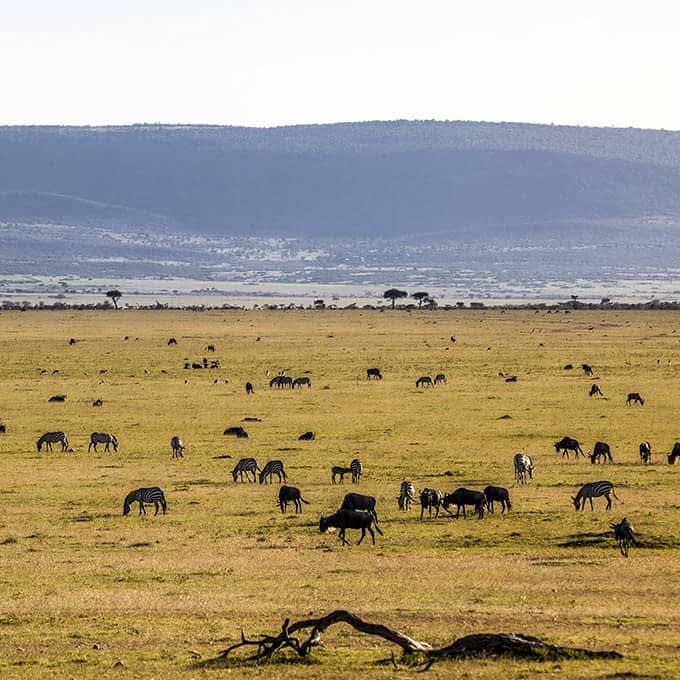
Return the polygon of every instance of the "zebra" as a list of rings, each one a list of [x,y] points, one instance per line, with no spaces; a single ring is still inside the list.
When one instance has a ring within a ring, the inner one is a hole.
[[[41,450],[44,443],[46,446],[46,450],[52,452],[52,444],[59,442],[61,443],[61,452],[72,451],[66,435],[63,431],[58,431],[56,432],[48,432],[43,434],[36,442],[38,452],[42,451]]]
[[[279,478],[279,483],[287,481],[283,463],[279,460],[272,461],[268,461],[260,472],[259,480],[260,484],[264,484],[268,476],[270,483],[273,483],[273,475],[277,474]]]
[[[109,433],[93,432],[90,436],[90,442],[88,448],[89,453],[93,447],[95,452],[97,452],[96,444],[105,444],[105,452],[109,452],[109,446],[112,445],[116,453],[118,449],[118,441],[115,435]]]
[[[148,488],[140,488],[132,491],[125,497],[123,508],[123,513],[125,516],[129,514],[131,508],[131,504],[136,501],[139,503],[139,514],[146,514],[144,503],[154,503],[155,507],[155,515],[158,515],[159,505],[165,515],[167,510],[167,505],[164,493],[159,487],[150,487]]]
[[[342,484],[344,479],[344,475],[352,472],[351,468],[347,467],[338,466],[334,466],[331,468],[332,476],[332,484],[336,484],[336,478],[338,475],[340,479],[339,483]]]
[[[615,538],[617,539],[622,556],[628,557],[629,547],[639,545],[635,538],[634,529],[625,516],[619,524],[612,522],[611,521],[610,526],[614,530]]]
[[[429,376],[422,376],[416,380],[416,388],[418,388],[422,386],[428,386],[433,387],[433,382],[431,377]]]
[[[305,384],[310,389],[312,385],[309,377],[299,377],[294,379],[291,386],[293,389],[297,387],[300,388]]]
[[[606,510],[611,509],[612,503],[610,496],[611,493],[618,502],[619,500],[614,491],[614,485],[609,481],[598,481],[584,484],[572,500],[576,510],[582,510],[585,508],[586,500],[590,500],[591,512],[593,509],[593,497],[605,496],[607,502]]]
[[[414,485],[409,481],[403,481],[400,486],[400,492],[397,498],[398,502],[398,506],[400,510],[405,511],[410,510],[413,502],[415,501],[415,497],[416,491]]]
[[[246,473],[246,480],[250,482],[249,473],[253,476],[252,482],[256,482],[256,474],[259,470],[256,459],[248,457],[240,459],[232,471],[233,479],[236,483],[238,474],[242,483],[243,481],[243,474]]]
[[[518,483],[522,484],[527,482],[527,474],[529,479],[533,479],[533,472],[534,466],[532,460],[528,455],[520,453],[516,453],[513,460],[515,474],[515,478]]]
[[[173,436],[170,443],[172,451],[172,457],[184,457],[185,447],[180,437],[176,436]]]
[[[445,375],[446,374],[440,373],[435,376],[434,380],[434,384],[437,385],[441,383],[447,384],[447,379]]]
[[[363,472],[363,468],[361,463],[359,459],[353,459],[350,464],[351,478],[352,476],[352,483],[358,483],[361,477]]]

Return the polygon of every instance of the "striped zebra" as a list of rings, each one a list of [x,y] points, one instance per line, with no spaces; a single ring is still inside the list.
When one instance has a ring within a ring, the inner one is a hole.
[[[123,514],[128,515],[130,511],[132,503],[136,501],[139,503],[139,514],[147,514],[144,505],[154,503],[155,507],[155,515],[158,515],[159,505],[165,514],[167,510],[167,505],[164,493],[159,487],[151,487],[149,488],[140,488],[132,491],[125,497],[123,508]]]
[[[527,454],[517,453],[514,457],[513,462],[516,481],[521,484],[526,483],[528,480],[533,478],[533,472],[534,466],[532,460]]]
[[[274,474],[278,475],[279,483],[287,481],[283,463],[279,460],[275,460],[273,461],[268,461],[260,472],[259,480],[260,484],[265,483],[268,477],[271,484],[273,482],[273,476]]]
[[[185,447],[180,437],[176,436],[173,436],[170,443],[172,451],[172,458],[184,457]]]
[[[359,459],[353,459],[350,464],[350,469],[351,473],[352,483],[358,483],[361,477],[363,472],[363,468],[361,463]]]
[[[95,432],[90,434],[90,442],[88,448],[88,453],[93,447],[95,452],[97,452],[97,444],[105,444],[104,452],[109,452],[109,446],[112,445],[116,453],[118,449],[118,441],[114,434],[107,433]]]
[[[232,471],[233,481],[237,482],[237,476],[240,475],[240,481],[243,482],[243,475],[246,474],[246,481],[251,482],[249,475],[251,473],[253,477],[252,482],[256,482],[256,473],[260,471],[255,458],[241,458]]]
[[[415,500],[416,491],[414,485],[409,481],[403,481],[400,486],[400,492],[398,498],[397,497],[399,510],[405,511],[410,510],[412,505]]]
[[[58,431],[56,432],[48,432],[43,434],[36,442],[38,452],[41,452],[42,446],[46,444],[46,450],[52,452],[52,444],[60,442],[62,452],[68,451],[72,451],[66,435],[63,431]]]
[[[609,481],[598,481],[584,484],[572,500],[576,510],[582,510],[585,508],[586,500],[590,500],[591,512],[593,509],[593,497],[605,496],[607,502],[606,510],[610,510],[612,505],[610,494],[612,494],[616,500],[620,502],[614,491],[614,485]]]

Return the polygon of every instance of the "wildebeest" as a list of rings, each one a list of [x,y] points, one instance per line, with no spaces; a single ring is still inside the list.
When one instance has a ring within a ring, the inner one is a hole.
[[[6,433],[6,426],[4,423],[0,423],[0,433]]]
[[[78,341],[74,338],[70,338],[69,341],[69,345],[75,345]]]
[[[639,444],[639,453],[642,464],[646,464],[651,463],[651,458],[652,450],[651,445],[648,441],[644,441]]]
[[[604,397],[604,395],[600,388],[598,384],[594,383],[590,386],[589,397],[592,397],[598,395]]]
[[[479,519],[483,519],[486,502],[485,495],[481,492],[470,490],[463,488],[459,488],[452,493],[444,495],[442,504],[445,510],[448,510],[449,505],[457,505],[457,510],[455,516],[457,518],[462,507],[464,518],[466,518],[466,513],[465,506],[470,505],[474,507]]]
[[[367,375],[367,379],[373,378],[374,379],[382,380],[382,375],[380,369],[376,368],[370,368],[366,370]]]
[[[442,383],[446,384],[447,383],[447,379],[445,375],[446,374],[440,373],[435,376],[434,380],[434,384],[437,385]]]
[[[177,345],[177,340],[173,337],[167,341],[167,344],[168,346],[173,345]]]
[[[585,375],[590,376],[594,375],[593,374],[593,370],[591,366],[585,363],[582,363],[581,366],[583,370]]]
[[[293,390],[296,387],[300,388],[304,385],[311,389],[311,381],[309,377],[303,376],[305,377],[299,377],[294,379],[291,386]]]
[[[282,461],[278,460],[268,461],[262,469],[259,478],[260,485],[266,482],[267,478],[269,478],[270,483],[273,483],[273,475],[276,474],[279,479],[279,483],[287,481],[285,470]]]
[[[644,405],[644,400],[638,392],[634,392],[632,393],[628,393],[626,401],[626,405],[630,405],[635,403],[639,403],[640,405]]]
[[[206,351],[211,352],[215,352],[215,346],[212,344],[208,344],[210,345],[207,345]]]
[[[671,453],[667,457],[669,464],[675,464],[676,459],[680,456],[680,442],[675,442]]]
[[[176,436],[173,436],[170,441],[172,452],[172,458],[180,457],[184,457],[185,447],[180,437]]]
[[[69,443],[66,434],[62,431],[58,431],[54,432],[46,432],[36,441],[37,451],[40,452],[44,443],[47,451],[52,451],[52,444],[57,442],[61,443],[61,448],[62,452],[71,451]]]
[[[340,479],[339,483],[342,484],[344,479],[344,474],[349,474],[353,471],[350,467],[334,466],[331,468],[332,476],[332,484],[336,484],[336,477],[339,477]]]
[[[245,390],[247,394],[253,394],[254,392],[254,390],[253,386],[251,382],[246,382],[245,385]]]
[[[579,454],[583,456],[585,455],[582,450],[578,441],[575,439],[566,436],[554,444],[557,453],[562,452],[562,457],[569,457],[568,451],[574,451],[576,458],[578,458]]]
[[[102,407],[103,405],[103,400],[98,398],[94,402],[93,400],[92,406],[95,407]]]
[[[297,440],[304,441],[310,441],[315,439],[315,433],[312,431],[307,431],[299,436]]]
[[[284,375],[277,375],[272,378],[269,383],[269,387],[271,388],[275,386],[280,389],[287,387],[292,388],[293,379],[289,377]]]
[[[97,444],[104,444],[105,446],[104,451],[108,453],[110,445],[113,445],[114,451],[117,452],[118,448],[118,440],[112,433],[93,432],[90,436],[90,442],[88,448],[89,453],[93,447],[95,452],[97,452]]]
[[[563,367],[563,370],[572,370],[573,368],[573,366],[570,362]]]
[[[309,504],[301,495],[299,488],[284,485],[280,487],[278,498],[279,505],[282,513],[286,511],[288,502],[293,502],[295,507],[295,513],[302,513],[302,503]]]
[[[593,451],[590,457],[591,463],[595,464],[595,463],[599,462],[601,457],[603,463],[613,463],[610,447],[607,443],[599,441],[595,443]]]
[[[49,398],[47,402],[65,402],[67,397],[68,396],[61,394],[57,394],[59,395],[54,395]]]
[[[349,541],[345,540],[345,533],[347,529],[356,529],[361,530],[361,536],[357,544],[361,543],[365,536],[366,530],[368,530],[371,536],[373,545],[375,545],[375,535],[373,529],[373,524],[376,530],[382,537],[383,533],[377,523],[375,516],[368,512],[363,512],[342,508],[335,513],[327,517],[321,515],[319,526],[321,533],[325,533],[330,527],[339,528],[339,537],[343,545],[349,545]]]
[[[229,436],[235,436],[238,438],[248,438],[249,436],[247,432],[243,427],[239,426],[233,426],[225,429],[222,435]]]
[[[510,502],[508,490],[506,488],[493,486],[488,486],[484,489],[483,493],[486,499],[487,508],[492,514],[494,511],[493,502],[500,502],[502,507],[502,515],[506,509],[510,511],[512,507]]]
[[[204,368],[202,363],[194,362],[192,362],[191,367],[193,369],[202,369]]]
[[[422,376],[416,380],[416,387],[418,388],[422,386],[428,386],[433,387],[433,382],[431,377],[429,376]]]
[[[378,521],[377,513],[375,508],[376,504],[376,500],[374,497],[352,492],[346,494],[341,505],[341,509],[345,510],[362,511],[370,513],[374,518],[377,525]]]
[[[421,491],[420,497],[421,511],[420,519],[423,520],[424,511],[427,507],[430,519],[431,518],[433,509],[435,509],[435,518],[439,518],[438,517],[443,500],[443,495],[439,490],[435,489],[426,488]]]
[[[627,558],[630,547],[638,545],[634,535],[634,531],[633,527],[625,516],[620,523],[610,523],[610,527],[614,530],[615,537],[618,542],[621,554]]]

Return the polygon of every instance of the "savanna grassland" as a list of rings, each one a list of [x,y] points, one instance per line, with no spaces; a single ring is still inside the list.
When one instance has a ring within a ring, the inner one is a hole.
[[[665,455],[680,436],[680,315],[671,312],[575,311],[570,314],[457,310],[433,312],[310,311],[306,312],[34,312],[0,313],[0,419],[8,428],[0,437],[0,674],[4,678],[156,677],[289,676],[308,678],[407,677],[414,671],[378,662],[389,657],[394,647],[341,625],[328,631],[310,660],[251,667],[208,663],[240,635],[278,630],[284,618],[300,619],[342,608],[439,646],[471,632],[524,632],[560,645],[616,650],[625,656],[619,660],[536,662],[484,660],[436,663],[427,674],[434,678],[622,677],[680,677],[680,465],[668,466]],[[419,520],[419,508],[400,513],[395,502],[401,480],[446,491],[494,484],[509,487],[514,511],[484,518]],[[318,529],[319,514],[333,512],[350,489],[376,496],[384,537],[348,547]],[[234,484],[229,471],[241,456],[284,460],[290,481],[310,503],[301,515],[282,515],[276,505],[278,485]],[[122,500],[130,489],[155,484],[166,490],[168,515],[122,516]],[[564,435],[576,437],[589,452],[597,439],[611,444],[615,465],[601,466],[557,457],[552,444]],[[576,512],[570,500],[582,482],[611,479],[622,502],[606,513],[603,499],[595,499],[595,511]],[[625,516],[634,524],[641,543],[626,560],[617,550],[608,522]],[[359,456],[365,471],[359,487],[330,485],[331,465],[346,465]],[[35,439],[49,430],[65,430],[75,453],[36,453]],[[270,391],[267,380],[279,371],[312,377],[312,389]],[[86,453],[90,431],[115,432],[121,444],[119,453]],[[513,481],[512,455],[519,450],[533,456],[535,479],[522,487]],[[182,370],[183,361],[206,357],[220,359],[220,370]],[[418,391],[415,378],[443,371],[449,384]],[[168,440],[177,433],[186,443],[186,458],[173,461]],[[653,444],[653,464],[640,465],[637,444],[646,439]],[[246,426],[249,439],[223,437],[224,428]],[[645,406],[624,405],[627,392],[640,391]],[[383,381],[366,380],[365,369],[376,365],[384,372]],[[600,385],[607,399],[587,397],[592,381]],[[308,429],[317,432],[316,441],[298,442],[297,436]],[[593,364],[595,379],[583,376],[581,362]],[[498,371],[518,375],[516,384],[503,381]],[[53,394],[67,394],[66,403],[47,403]],[[245,381],[254,383],[255,394],[245,396]]]

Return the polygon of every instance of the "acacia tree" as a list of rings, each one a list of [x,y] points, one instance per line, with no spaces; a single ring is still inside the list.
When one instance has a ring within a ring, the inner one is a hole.
[[[383,298],[391,300],[392,304],[392,310],[395,306],[396,299],[404,298],[408,296],[408,292],[393,288],[392,289],[386,290],[383,295]]]
[[[122,296],[122,294],[119,290],[115,289],[114,290],[110,290],[106,293],[106,297],[110,298],[112,300],[115,309],[118,309],[117,302]]]
[[[423,302],[428,298],[429,298],[429,293],[427,292],[416,292],[411,295],[411,297],[417,300],[418,302],[419,307],[422,307]]]

